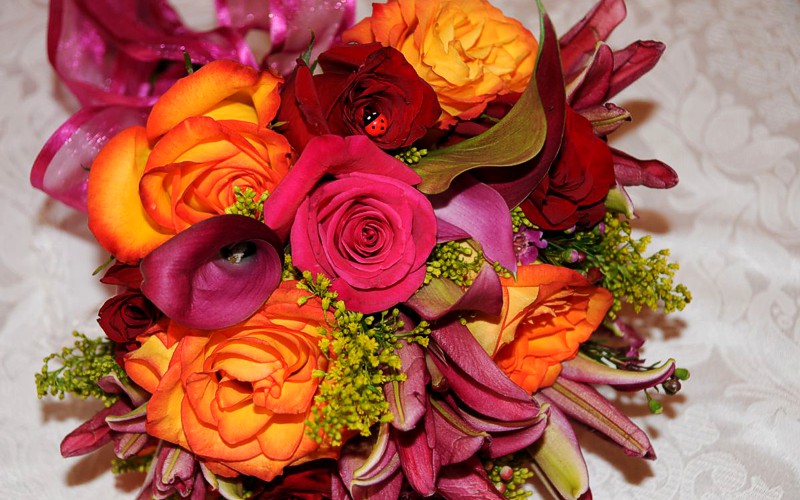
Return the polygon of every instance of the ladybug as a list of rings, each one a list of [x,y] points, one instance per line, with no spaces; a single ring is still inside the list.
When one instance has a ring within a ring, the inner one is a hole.
[[[365,132],[370,136],[375,137],[382,135],[385,133],[388,126],[388,121],[384,115],[377,111],[365,110],[363,117],[364,127]]]

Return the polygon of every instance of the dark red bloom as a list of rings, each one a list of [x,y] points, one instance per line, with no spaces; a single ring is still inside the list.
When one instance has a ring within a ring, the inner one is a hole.
[[[615,184],[615,176],[611,150],[605,141],[595,135],[590,122],[571,109],[567,108],[564,140],[558,156],[548,174],[532,193],[520,206],[531,222],[546,230],[564,230],[574,226],[583,227],[590,227],[601,221],[606,211],[604,200],[609,191]]]
[[[422,137],[437,121],[442,111],[432,87],[422,80],[400,52],[395,49],[374,44],[346,45],[331,49],[321,55],[318,62],[325,73],[313,76],[305,65],[299,64],[286,83],[277,120],[290,123],[285,134],[296,150],[301,151],[311,137],[328,133],[342,136],[367,135],[382,149],[395,149],[409,146]]]
[[[161,316],[160,312],[139,290],[127,290],[107,300],[99,311],[98,323],[109,338],[114,341],[123,344],[134,342],[137,336],[146,332]]]

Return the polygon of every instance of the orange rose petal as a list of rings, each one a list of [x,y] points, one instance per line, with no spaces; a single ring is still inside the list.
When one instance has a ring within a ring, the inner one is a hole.
[[[311,405],[318,386],[318,382],[310,382],[312,379],[311,374],[316,367],[316,363],[307,363],[304,367],[301,372],[292,375],[292,378],[284,383],[279,397],[266,398],[264,405],[267,409],[279,414],[305,413],[306,409]]]
[[[155,392],[156,388],[168,369],[172,357],[175,350],[175,345],[171,349],[166,348],[160,337],[156,336],[151,336],[137,349],[125,355],[124,360],[125,371],[134,382],[151,394]]]
[[[234,446],[253,439],[263,431],[268,433],[267,429],[273,426],[271,412],[258,408],[249,401],[247,401],[229,410],[223,410],[216,406],[212,409],[217,419],[217,425],[220,436],[225,443],[229,445]],[[271,424],[265,429],[268,423]]]
[[[202,115],[222,101],[257,84],[259,80],[259,72],[253,68],[230,60],[216,60],[206,65],[190,75],[179,80],[159,98],[152,110],[147,123],[147,137],[153,140],[164,134],[186,118]]]
[[[264,429],[264,431],[257,436],[258,441],[265,456],[273,460],[289,460],[295,453],[305,433],[305,425],[306,413],[294,415],[275,415],[270,422],[270,425]]]
[[[261,451],[259,444],[255,439],[233,446],[226,443],[221,439],[220,432],[216,427],[205,424],[198,419],[189,401],[185,397],[180,408],[180,413],[189,449],[198,455],[223,462],[249,460],[259,455]]]
[[[184,424],[181,410],[184,400],[184,394],[180,384],[180,364],[172,363],[148,403],[146,428],[148,433],[153,436],[188,448],[188,442],[184,433]],[[190,430],[186,429],[187,435]]]
[[[140,127],[131,127],[112,138],[101,150],[92,165],[89,175],[87,198],[88,220],[89,227],[100,244],[114,255],[118,261],[129,263],[136,263],[144,256],[168,239],[173,234],[167,229],[160,226],[147,214],[139,196],[139,183],[143,173],[147,156],[150,152],[144,129]]]

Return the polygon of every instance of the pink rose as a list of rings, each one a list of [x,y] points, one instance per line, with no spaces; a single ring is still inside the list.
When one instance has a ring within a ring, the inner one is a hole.
[[[347,305],[349,309],[367,313],[382,311],[408,299],[422,284],[425,274],[425,262],[436,242],[436,221],[432,206],[426,197],[412,186],[421,180],[412,170],[380,149],[363,136],[340,137],[325,136],[310,141],[290,176],[297,175],[309,164],[335,177],[330,181],[318,183],[300,203],[291,231],[291,246],[294,265],[303,270],[323,274],[332,280],[331,287]],[[283,193],[275,192],[276,201]]]

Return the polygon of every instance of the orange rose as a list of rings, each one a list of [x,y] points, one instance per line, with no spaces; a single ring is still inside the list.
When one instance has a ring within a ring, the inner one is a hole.
[[[466,325],[502,370],[516,383],[532,394],[540,388],[552,385],[561,370],[561,363],[575,357],[579,347],[600,325],[612,303],[612,296],[607,290],[593,285],[584,277],[575,271],[562,267],[543,264],[519,266],[516,282],[512,279],[502,279],[503,293],[503,308],[499,317],[479,316]]]
[[[236,202],[234,187],[242,189],[251,188],[258,196],[267,191],[271,192],[287,172],[292,159],[290,146],[284,137],[267,128],[279,105],[280,77],[231,61],[220,60],[211,63],[179,81],[160,98],[152,109],[146,127],[133,127],[125,130],[110,140],[99,153],[90,170],[87,199],[89,226],[99,242],[121,262],[134,263],[175,234],[203,219],[220,214]]]
[[[317,442],[306,434],[306,425],[320,379],[313,377],[313,371],[327,369],[327,359],[318,347],[319,329],[328,323],[318,300],[311,300],[301,307],[296,300],[308,294],[297,289],[294,282],[283,282],[260,311],[241,324],[214,332],[196,331],[172,323],[166,335],[151,336],[139,350],[126,354],[125,368],[133,380],[152,393],[147,409],[147,433],[178,445],[191,451],[215,473],[227,477],[243,474],[269,481],[280,475],[286,466],[320,458],[336,457],[338,450]],[[164,344],[175,338],[179,339],[169,348]]]
[[[394,0],[384,4],[373,4],[373,14],[344,33],[343,41],[364,43],[377,42],[400,50],[422,79],[429,83],[436,93],[443,111],[442,121],[445,125],[454,121],[453,117],[467,120],[477,117],[496,96],[524,90],[533,72],[538,44],[532,34],[517,20],[504,16],[501,11],[484,0]]]

